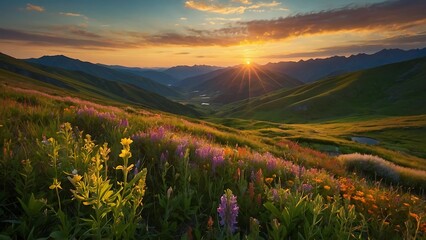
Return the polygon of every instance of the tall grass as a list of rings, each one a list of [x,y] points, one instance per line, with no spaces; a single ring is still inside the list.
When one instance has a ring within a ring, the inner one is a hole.
[[[377,156],[365,154],[354,153],[352,154],[345,154],[338,157],[344,164],[348,170],[352,171],[356,171],[370,178],[378,180],[382,180],[385,182],[402,185],[406,187],[413,187],[419,189],[426,189],[426,171],[409,168],[396,165],[384,159]]]
[[[27,92],[1,92],[0,127],[1,146],[0,171],[1,182],[0,202],[0,239],[70,238],[83,239],[134,239],[294,239],[298,238],[317,239],[382,239],[387,236],[410,239],[426,236],[425,200],[420,196],[382,186],[373,185],[355,175],[342,174],[338,177],[317,166],[334,163],[335,159],[287,141],[272,147],[259,138],[190,119],[136,109],[123,110],[92,104],[74,99],[60,99],[34,93],[28,98]]]

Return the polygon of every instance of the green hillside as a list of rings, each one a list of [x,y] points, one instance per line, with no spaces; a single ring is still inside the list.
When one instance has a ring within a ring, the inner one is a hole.
[[[218,114],[220,116],[248,118],[281,122],[311,122],[336,119],[343,117],[365,117],[374,118],[374,116],[398,116],[422,114],[426,113],[425,95],[426,87],[426,57],[413,60],[387,65],[368,70],[360,71],[324,79],[311,84],[301,86],[290,90],[276,91],[271,94],[225,106]]]
[[[36,89],[44,92],[47,88],[50,93],[52,87],[57,95],[73,95],[107,103],[112,103],[117,104],[117,102],[124,104],[141,106],[168,112],[194,116],[199,114],[195,110],[178,103],[171,101],[166,98],[133,85],[96,77],[82,72],[42,66],[33,65],[16,59],[0,53],[0,81],[9,85],[23,87],[30,89]]]
[[[36,59],[28,59],[24,61],[34,64],[69,70],[72,71],[78,71],[86,73],[96,77],[108,80],[115,81],[123,83],[131,84],[150,92],[156,93],[162,96],[174,98],[179,99],[182,97],[181,94],[171,88],[147,78],[140,76],[127,72],[118,70],[92,63],[88,62],[84,62],[77,59],[73,59],[62,55],[56,56],[44,56],[40,58]]]

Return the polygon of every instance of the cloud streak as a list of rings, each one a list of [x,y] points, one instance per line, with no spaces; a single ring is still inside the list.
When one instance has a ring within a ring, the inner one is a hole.
[[[327,56],[352,54],[361,52],[365,53],[372,52],[376,52],[385,48],[396,48],[394,47],[411,49],[414,48],[423,48],[426,44],[426,33],[420,33],[422,34],[410,35],[402,35],[384,39],[378,40],[363,41],[357,42],[353,42],[349,44],[338,46],[327,47],[316,49],[315,51],[303,52],[299,52],[287,54],[277,54],[265,55],[260,58],[271,59],[306,58],[322,57]]]
[[[84,15],[79,13],[65,12],[61,12],[58,14],[70,17],[81,17],[85,19],[86,20],[88,20],[88,17]]]
[[[188,8],[200,11],[207,12],[223,14],[242,14],[248,10],[254,10],[264,8],[270,8],[278,6],[282,3],[274,1],[270,2],[259,2],[255,3],[248,0],[233,0],[227,4],[221,3],[217,0],[189,0],[185,2],[185,7]]]
[[[28,2],[25,9],[28,11],[34,11],[41,12],[45,11],[44,7],[36,5],[29,3]]]
[[[11,29],[0,28],[0,40],[7,41],[18,41],[25,42],[29,44],[34,44],[48,46],[54,46],[86,48],[96,49],[103,48],[122,48],[128,45],[102,40],[82,39],[78,39],[72,38],[46,34],[42,33],[29,33]]]

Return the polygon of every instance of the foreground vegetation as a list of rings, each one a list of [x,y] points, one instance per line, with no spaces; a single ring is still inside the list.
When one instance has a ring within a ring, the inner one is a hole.
[[[0,131],[2,152],[0,164],[0,172],[2,180],[0,200],[0,238],[8,239],[63,238],[100,238],[209,239],[287,239],[381,239],[385,238],[406,239],[424,238],[426,233],[426,212],[422,184],[412,192],[404,188],[392,187],[346,170],[347,165],[340,160],[301,146],[291,141],[268,138],[205,122],[129,107],[108,107],[69,97],[50,96],[39,92],[2,86],[0,94]]]

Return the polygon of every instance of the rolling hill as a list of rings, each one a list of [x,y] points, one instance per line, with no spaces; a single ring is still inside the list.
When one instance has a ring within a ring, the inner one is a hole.
[[[191,108],[172,101],[155,93],[150,92],[131,84],[99,78],[83,72],[77,71],[70,71],[64,69],[31,64],[0,53],[0,81],[8,85],[51,92],[53,92],[58,95],[75,95],[90,100],[94,100],[109,103],[114,101],[132,105],[136,105],[167,112],[183,114],[185,115],[198,116],[197,112]]]
[[[289,90],[280,90],[267,95],[226,106],[219,114],[221,116],[249,118],[282,122],[302,122],[337,119],[342,117],[375,116],[379,115],[394,116],[414,115],[426,113],[425,95],[426,87],[426,57],[402,62],[327,78]]]
[[[192,86],[192,91],[197,91],[201,94],[205,94],[211,97],[212,102],[217,103],[229,103],[248,98],[259,96],[278,89],[289,89],[303,84],[303,83],[284,74],[276,73],[268,70],[264,70],[261,66],[254,64],[249,65],[244,65],[217,71],[212,73],[210,79],[206,80],[205,76],[200,77],[201,83],[193,87]]]
[[[322,59],[312,59],[305,61],[301,60],[297,62],[288,62],[270,63],[265,65],[266,68],[277,72],[281,72],[300,80],[304,82],[312,82],[328,76],[336,76],[341,74],[375,67],[422,57],[426,57],[426,48],[421,49],[404,50],[398,49],[384,49],[376,53],[370,55],[368,54],[360,54],[349,56],[351,57],[338,56]]]
[[[80,71],[101,78],[113,81],[121,82],[131,84],[151,92],[167,97],[176,98],[180,98],[181,94],[174,90],[166,86],[144,77],[139,76],[129,73],[116,70],[106,67],[88,62],[84,62],[77,59],[73,59],[62,55],[58,55],[56,56],[45,56],[38,58],[26,59],[25,61],[42,65],[76,71]]]

